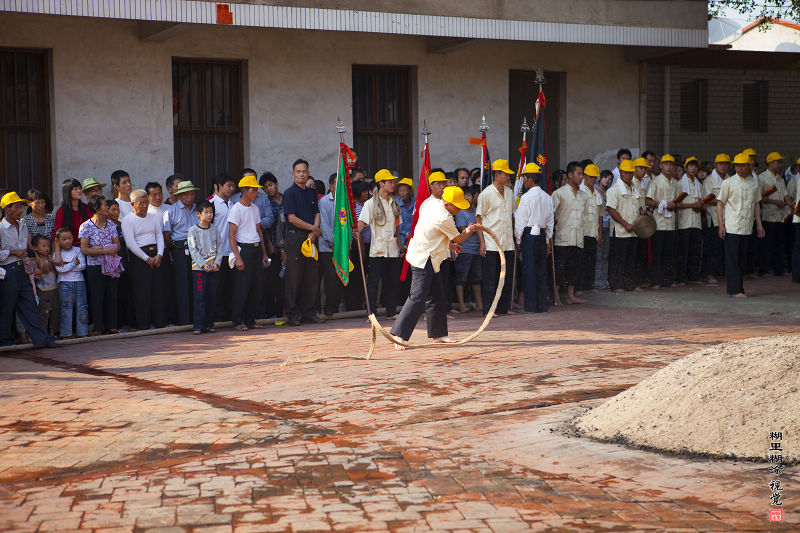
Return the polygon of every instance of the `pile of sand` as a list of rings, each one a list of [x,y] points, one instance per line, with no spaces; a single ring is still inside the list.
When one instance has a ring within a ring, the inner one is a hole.
[[[796,437],[800,428],[800,336],[778,335],[725,343],[689,355],[669,365],[635,386],[578,418],[574,424],[584,435],[603,440],[611,440],[673,452],[708,454],[765,461],[770,450],[770,431],[782,431],[783,463],[797,461],[800,455],[800,441]]]

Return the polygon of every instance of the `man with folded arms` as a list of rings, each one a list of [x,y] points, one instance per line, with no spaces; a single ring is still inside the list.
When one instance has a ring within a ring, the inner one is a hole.
[[[634,231],[634,223],[639,214],[648,214],[641,203],[641,193],[633,184],[633,177],[636,167],[632,161],[621,161],[620,166],[620,178],[608,191],[606,197],[606,204],[609,215],[612,220],[610,248],[609,255],[609,281],[610,289],[617,293],[633,290],[642,290],[634,284],[636,247],[638,239]]]
[[[524,306],[522,313],[548,312],[548,291],[547,270],[548,242],[552,238],[554,225],[553,199],[541,187],[544,177],[539,166],[535,163],[527,163],[523,170],[523,187],[528,190],[522,195],[515,216],[515,234],[517,246],[522,255]]]
[[[778,152],[772,152],[766,156],[767,169],[758,176],[758,191],[761,204],[762,223],[765,231],[765,235],[759,246],[760,250],[758,270],[761,276],[768,276],[770,266],[775,276],[783,276],[785,271],[785,226],[783,222],[788,213],[785,206],[792,204],[792,198],[787,194],[786,185],[782,174],[783,158]]]
[[[666,154],[661,157],[661,173],[652,180],[647,189],[645,201],[646,205],[654,209],[653,216],[656,222],[656,231],[652,238],[653,257],[652,270],[653,289],[674,285],[674,268],[676,237],[676,228],[674,212],[676,205],[673,201],[678,196],[678,189],[675,174],[677,167],[674,156]]]
[[[577,162],[569,162],[566,170],[567,174],[567,184],[552,193],[555,222],[553,249],[556,271],[559,286],[566,285],[567,293],[566,304],[581,304],[587,302],[576,297],[575,290],[580,281],[583,248],[584,244],[583,214],[587,196],[579,189],[583,179],[583,167]],[[624,158],[620,163],[624,161],[631,161]],[[558,292],[558,286],[554,289]]]
[[[723,242],[719,236],[719,225],[717,215],[717,205],[720,192],[723,182],[728,176],[731,158],[728,154],[720,153],[715,156],[715,167],[710,176],[707,177],[703,184],[704,192],[704,203],[706,211],[708,224],[704,234],[703,251],[703,271],[706,283],[717,285],[717,277],[723,274]]]

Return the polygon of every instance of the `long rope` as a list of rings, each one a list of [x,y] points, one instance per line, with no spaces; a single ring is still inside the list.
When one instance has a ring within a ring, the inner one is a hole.
[[[499,251],[500,263],[500,269],[498,285],[490,308],[479,328],[465,338],[449,343],[430,342],[421,344],[415,344],[405,341],[400,341],[394,338],[389,331],[380,325],[374,313],[370,313],[368,317],[371,325],[371,342],[370,347],[366,355],[362,357],[347,355],[328,355],[312,356],[304,358],[296,355],[289,356],[280,366],[284,367],[295,364],[302,364],[311,363],[327,359],[360,359],[369,360],[374,352],[377,342],[377,333],[379,332],[393,344],[409,348],[422,348],[454,346],[466,344],[479,336],[488,326],[493,317],[504,287],[505,277],[507,267],[504,253],[501,249],[501,243],[495,234],[485,226],[482,231],[490,236],[496,244]]]

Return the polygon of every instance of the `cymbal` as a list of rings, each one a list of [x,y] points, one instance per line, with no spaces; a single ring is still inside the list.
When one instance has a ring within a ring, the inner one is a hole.
[[[651,216],[645,215],[640,215],[635,221],[633,225],[634,227],[634,231],[639,238],[650,238],[655,233],[657,228],[655,220]]]

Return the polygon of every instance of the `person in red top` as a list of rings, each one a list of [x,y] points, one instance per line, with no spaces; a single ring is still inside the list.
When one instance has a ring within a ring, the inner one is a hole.
[[[82,223],[90,219],[92,215],[87,206],[82,200],[82,194],[83,192],[81,183],[75,179],[67,179],[62,184],[62,195],[61,206],[57,211],[55,217],[55,229],[51,237],[55,246],[54,257],[54,261],[57,265],[61,265],[61,249],[58,241],[55,237],[55,233],[59,228],[66,227],[71,229],[73,237],[73,246],[80,247],[80,240],[78,236],[79,229]]]

